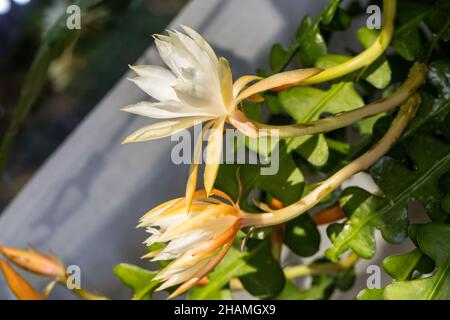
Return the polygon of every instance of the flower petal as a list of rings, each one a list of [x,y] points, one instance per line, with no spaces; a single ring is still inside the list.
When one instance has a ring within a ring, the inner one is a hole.
[[[214,111],[207,108],[198,108],[188,105],[183,104],[178,101],[172,100],[167,100],[160,102],[155,103],[149,102],[142,102],[132,105],[126,107],[120,110],[127,112],[135,114],[152,118],[160,119],[167,118],[176,118],[197,116],[198,117],[215,117]]]
[[[174,291],[169,297],[169,299],[173,298],[182,294],[191,288],[195,285],[206,275],[216,267],[221,261],[231,247],[231,242],[226,244],[214,258],[209,260],[208,262],[199,272],[192,276],[190,280],[185,282]]]
[[[130,66],[131,69],[137,73],[139,77],[132,79],[128,79],[135,83],[139,87],[148,94],[154,98],[158,100],[165,100],[176,99],[176,96],[172,88],[172,86],[176,79],[173,73],[167,69],[163,67],[155,65],[148,65],[144,66]]]
[[[321,72],[323,69],[313,68],[307,68],[305,69],[299,69],[276,74],[269,77],[261,80],[252,85],[244,90],[240,93],[236,100],[236,104],[244,100],[253,95],[264,91],[283,86],[291,86],[300,85],[302,81],[308,78]]]
[[[44,300],[45,297],[33,289],[29,283],[7,263],[0,258],[0,269],[2,272],[7,283],[11,290],[14,294],[19,300]]]
[[[183,25],[181,25],[181,26],[186,33],[207,53],[213,63],[217,64],[218,60],[216,55],[214,51],[208,43],[201,35],[191,28],[187,26]]]
[[[225,120],[227,118],[223,117],[214,122],[214,125],[212,126],[210,134],[208,138],[208,143],[206,153],[205,165],[204,176],[204,185],[208,196],[213,189],[218,170],[221,160],[222,151],[223,143],[223,132]]]
[[[232,110],[235,106],[234,102],[233,89],[232,74],[230,66],[228,60],[223,57],[219,58],[219,68],[218,72],[220,81],[221,90],[223,102],[227,110]]]
[[[141,128],[130,135],[123,141],[123,144],[134,142],[148,141],[162,138],[170,136],[179,132],[183,130],[191,127],[204,121],[210,120],[212,118],[204,117],[188,117],[177,120],[160,122]]]
[[[201,81],[193,82],[195,81],[178,81],[173,87],[177,97],[182,103],[187,105],[194,106],[198,109],[202,109],[211,114],[215,115],[217,117],[226,113],[226,110],[223,106],[223,102],[219,100],[213,89],[208,86],[201,85]]]
[[[239,94],[248,84],[249,83],[256,80],[260,80],[263,79],[262,77],[250,75],[240,76],[234,83],[233,86],[233,96],[236,97],[239,95]]]
[[[191,61],[185,57],[185,54],[178,49],[173,46],[170,42],[166,40],[167,36],[159,36],[155,40],[155,44],[161,58],[164,62],[178,78],[181,74],[181,70],[184,68],[195,68]]]
[[[189,212],[192,205],[192,202],[194,197],[197,184],[198,175],[198,171],[199,165],[201,161],[202,151],[202,147],[204,135],[211,127],[214,123],[214,121],[210,121],[203,127],[200,136],[197,141],[195,147],[191,165],[190,167],[188,180],[186,186],[186,211]]]

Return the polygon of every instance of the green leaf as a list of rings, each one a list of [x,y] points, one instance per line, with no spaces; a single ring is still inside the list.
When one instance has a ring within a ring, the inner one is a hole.
[[[384,290],[385,289],[364,289],[357,295],[356,299],[359,300],[384,300],[383,296]]]
[[[314,22],[308,15],[304,18],[298,27],[291,48],[286,49],[280,44],[275,44],[271,49],[269,62],[273,73],[281,72],[289,63],[294,56],[298,53],[299,58],[304,66],[312,66],[317,58],[326,53],[326,44],[320,32],[320,26],[330,24],[338,10],[341,0],[332,0],[325,8]],[[340,12],[340,22],[344,27],[347,23],[345,13]]]
[[[273,257],[270,248],[270,244],[268,240],[262,240],[262,241],[250,239],[248,242],[249,250],[249,255],[244,258],[247,264],[257,271],[238,277],[247,291],[254,296],[261,299],[268,299],[273,298],[279,295],[285,286],[285,278],[284,273],[278,262]]]
[[[436,270],[432,276],[425,278],[408,281],[401,281],[395,282],[387,286],[384,290],[384,298],[388,300],[450,300],[450,225],[442,223],[429,223],[419,227],[417,231],[417,240],[419,247],[423,252],[434,260],[436,264]]]
[[[440,134],[441,131],[449,142],[450,140],[450,128],[448,124],[450,120],[450,60],[437,60],[430,63],[427,76],[429,81],[427,82],[431,84],[430,88],[425,88],[421,91],[422,101],[421,106],[416,116],[408,127],[407,131],[405,132],[404,136],[408,136],[415,131],[419,129],[434,134]],[[426,90],[429,89],[435,89],[437,93],[433,90]]]
[[[320,234],[317,227],[312,219],[308,214],[304,214],[299,217],[288,222],[286,226],[285,235],[285,244],[296,254],[303,257],[308,257],[313,255],[319,250],[320,242]]]
[[[414,199],[421,203],[431,218],[436,220],[445,219],[449,216],[442,208],[442,202],[446,194],[442,193],[438,186],[438,182],[441,176],[450,170],[450,145],[431,136],[430,135],[412,135],[404,145],[405,159],[396,159],[389,155],[382,158],[371,168],[370,173],[377,184],[389,200],[394,207],[403,204]],[[410,163],[409,167],[404,164]]]
[[[450,9],[450,2],[447,0],[437,0],[433,5],[430,11],[425,18],[425,22],[432,32],[439,33],[445,26],[448,22],[449,18],[448,14]],[[450,41],[450,28],[447,24],[447,29],[442,32],[441,38],[445,41]]]
[[[153,291],[159,283],[158,281],[151,281],[157,273],[157,271],[150,271],[131,264],[122,263],[115,266],[113,270],[114,274],[119,278],[122,283],[134,291],[134,295],[133,299],[138,300],[146,300],[150,299]]]
[[[433,86],[435,86],[439,93],[439,96],[445,99],[450,99],[450,62],[447,60],[436,60],[429,65],[428,80]]]
[[[335,14],[338,9],[341,2],[341,0],[331,0],[321,13],[318,19],[323,25],[328,25],[332,20],[335,15]]]
[[[304,67],[313,66],[317,58],[327,53],[327,49],[325,41],[320,31],[319,24],[315,22],[307,15],[303,20],[296,34],[296,42],[300,44],[300,50],[298,55],[301,62]]]
[[[420,261],[422,257],[422,252],[416,249],[412,251],[407,253],[405,253],[391,256],[384,259],[382,264],[385,271],[393,278],[398,281],[402,281],[410,279],[417,265]]]
[[[362,73],[361,77],[378,89],[382,89],[386,88],[389,84],[391,80],[391,69],[389,63],[384,55],[382,55],[368,67]],[[357,37],[361,44],[366,48],[370,47],[376,40],[379,34],[378,30],[373,30],[366,28],[362,28],[357,31]]]
[[[290,60],[291,53],[280,44],[274,44],[271,49],[269,58],[270,68],[274,71],[282,70],[289,60]]]
[[[228,289],[225,287],[231,279],[241,276],[245,274],[257,271],[244,260],[250,254],[247,252],[242,252],[232,247],[220,264],[216,267],[214,271],[208,275],[208,283],[203,287],[198,286],[191,289],[188,298],[192,300],[218,300],[231,299],[231,295]]]
[[[398,12],[397,21],[398,25],[394,34],[392,45],[400,56],[409,61],[415,61],[422,47],[422,42],[419,27],[427,13],[429,8],[427,6],[416,3],[400,2],[397,11]]]
[[[333,261],[337,261],[340,255],[350,249],[363,258],[369,259],[374,256],[376,248],[374,234],[375,228],[380,229],[384,238],[389,242],[398,243],[404,240],[407,234],[407,229],[408,223],[405,203],[400,203],[395,206],[391,206],[385,199],[377,197],[362,189],[357,187],[349,187],[343,191],[340,201],[341,206],[346,214],[349,216],[349,220],[342,224],[333,224],[329,226],[327,232],[333,244],[333,246],[326,251],[326,256]]]
[[[283,290],[276,299],[279,300],[323,300],[328,299],[334,288],[335,283],[332,277],[326,276],[320,276],[314,278],[311,288],[307,289],[299,289],[295,284],[290,281],[287,281]]]
[[[344,81],[337,84],[333,84],[329,90],[323,90],[311,87],[297,87],[286,90],[279,94],[279,99],[281,104],[288,114],[298,123],[305,123],[319,119],[322,114],[329,113],[334,114],[340,112],[356,109],[364,105],[364,102],[355,89],[351,82]],[[315,166],[322,166],[327,162],[329,154],[328,147],[325,139],[323,135],[318,135],[314,136],[305,136],[287,139],[288,149],[288,153],[294,150]]]
[[[346,11],[339,7],[337,9],[331,22],[325,26],[322,26],[322,28],[327,30],[334,31],[340,31],[345,30],[349,28],[351,24],[351,19],[349,15]]]

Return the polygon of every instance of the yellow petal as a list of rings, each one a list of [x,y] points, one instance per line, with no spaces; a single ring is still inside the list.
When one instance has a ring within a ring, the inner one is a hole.
[[[204,121],[212,119],[208,117],[187,117],[177,120],[165,121],[156,123],[145,127],[141,128],[130,135],[123,141],[123,144],[134,142],[148,141],[167,137],[177,133],[183,130],[191,127]]]
[[[201,279],[215,268],[221,261],[231,247],[231,242],[223,246],[224,247],[220,251],[205,267],[202,271],[192,277],[192,278],[181,285],[167,298],[171,299],[182,294],[197,284]]]
[[[229,122],[237,129],[245,135],[252,138],[256,138],[264,136],[265,131],[260,132],[253,122],[249,119],[247,117],[242,111],[238,110],[230,114],[228,118]]]
[[[289,86],[300,85],[302,81],[316,74],[320,73],[323,69],[313,68],[307,68],[305,69],[299,69],[276,74],[264,79],[259,81],[242,91],[239,95],[236,100],[236,104],[248,98],[249,97],[261,92],[275,88],[283,86]]]
[[[204,135],[207,131],[209,129],[214,125],[214,121],[210,121],[203,127],[200,136],[197,141],[195,147],[192,163],[190,167],[189,175],[186,187],[186,209],[188,213],[192,204],[193,199],[197,184],[198,172],[199,164],[201,160],[202,152],[202,144]]]
[[[223,117],[214,122],[214,124],[211,129],[211,133],[208,138],[208,143],[207,147],[205,163],[204,180],[204,185],[208,196],[212,191],[217,174],[220,163],[222,153],[223,141],[223,132],[225,120],[227,118]]]
[[[253,81],[262,79],[262,77],[249,75],[244,75],[246,76],[242,76],[235,81],[233,85],[233,94],[236,98],[238,95],[248,84],[249,83]]]
[[[29,283],[8,264],[0,258],[0,268],[5,278],[6,282],[15,296],[20,300],[44,300],[45,297],[33,289]]]
[[[229,63],[225,58],[221,57],[219,60],[219,75],[222,95],[224,104],[228,110],[232,110],[234,107],[233,84],[232,79],[232,74],[231,69]]]
[[[191,231],[197,228],[201,228],[207,226],[207,221],[212,221],[212,219],[217,219],[224,216],[230,217],[229,222],[231,223],[238,219],[237,214],[238,212],[235,208],[225,204],[220,204],[218,205],[210,205],[200,213],[194,217],[191,218],[179,225],[168,230],[161,236],[160,241],[164,242],[172,240],[174,238]],[[222,227],[226,227],[225,225]]]

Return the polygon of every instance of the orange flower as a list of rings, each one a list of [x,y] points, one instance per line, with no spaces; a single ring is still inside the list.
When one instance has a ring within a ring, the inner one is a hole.
[[[141,218],[140,227],[146,227],[151,236],[144,243],[149,246],[156,243],[163,247],[144,256],[153,260],[172,260],[166,267],[161,270],[154,280],[160,280],[161,284],[157,290],[162,290],[166,288],[181,284],[171,295],[170,298],[177,296],[185,292],[195,285],[217,265],[228,251],[240,226],[240,212],[238,206],[223,192],[213,189],[211,194],[217,197],[207,197],[205,189],[194,192],[192,207],[190,211],[186,211],[186,198],[175,199],[162,204],[150,211]]]

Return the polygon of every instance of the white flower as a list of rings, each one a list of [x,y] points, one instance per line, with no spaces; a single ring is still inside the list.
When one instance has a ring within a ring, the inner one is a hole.
[[[209,135],[205,161],[204,184],[208,195],[212,190],[220,162],[222,150],[224,124],[228,122],[247,135],[258,136],[257,130],[241,111],[236,109],[240,102],[256,95],[260,92],[278,87],[297,85],[306,78],[318,73],[319,69],[307,69],[290,71],[278,74],[259,81],[251,86],[246,86],[251,82],[262,78],[255,76],[244,76],[240,78],[233,84],[231,70],[228,61],[224,57],[218,58],[208,43],[194,30],[186,26],[182,26],[185,33],[174,30],[168,31],[168,35],[155,35],[155,43],[162,59],[169,69],[159,66],[151,65],[130,67],[137,73],[138,77],[131,80],[158,102],[141,102],[122,109],[128,112],[152,118],[163,119],[171,119],[141,128],[125,139],[124,143],[153,140],[166,137],[193,126],[199,123],[206,122],[194,153],[186,194],[187,198],[187,208],[191,203],[193,194],[196,188],[197,177],[202,148],[201,141],[208,130],[213,133]]]
[[[144,242],[148,246],[156,243],[163,247],[148,254],[144,258],[153,258],[153,260],[173,260],[158,273],[154,280],[158,280],[162,283],[157,290],[162,290],[166,288],[181,284],[170,296],[173,297],[183,293],[196,284],[212,270],[221,260],[228,251],[240,226],[240,210],[227,195],[217,190],[212,190],[211,194],[223,198],[226,202],[218,198],[208,198],[205,190],[200,190],[194,193],[192,206],[189,213],[186,209],[186,198],[175,199],[162,204],[150,211],[141,218],[140,227],[146,227],[151,236]]]

